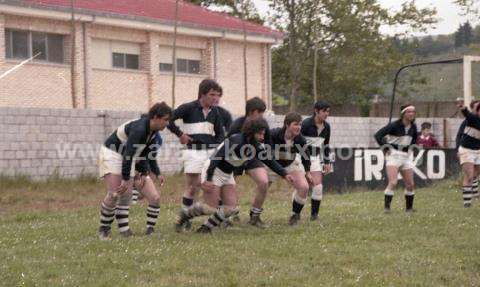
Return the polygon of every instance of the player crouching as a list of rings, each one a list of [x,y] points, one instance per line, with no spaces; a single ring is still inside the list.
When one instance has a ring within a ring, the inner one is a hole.
[[[153,206],[148,212],[158,216],[159,208],[159,196],[152,196],[158,193],[152,180],[148,175],[150,168],[147,159],[151,151],[151,146],[155,145],[154,138],[155,134],[166,127],[169,121],[172,111],[170,107],[163,102],[155,104],[150,110],[148,116],[135,120],[130,121],[125,123],[115,130],[107,139],[100,149],[99,160],[99,171],[100,175],[105,181],[107,188],[107,194],[101,203],[99,237],[103,240],[109,239],[111,235],[111,224],[116,217],[120,234],[124,237],[129,237],[133,234],[129,227],[129,211],[132,194],[133,180],[135,169],[139,171],[141,175],[137,184],[145,195],[151,198],[150,202]],[[146,234],[150,234],[153,230],[149,229],[153,222],[149,220],[151,224],[147,224]]]
[[[309,189],[309,184],[312,180],[310,173],[310,158],[307,149],[307,143],[305,138],[300,134],[302,118],[300,114],[295,112],[290,112],[285,116],[283,128],[275,128],[270,131],[271,139],[271,149],[275,158],[281,166],[285,168],[286,172],[292,177],[295,190],[292,201],[292,214],[289,220],[289,225],[296,225],[300,219],[300,215],[303,208],[306,203]],[[269,178],[272,182],[276,176],[270,170]]]
[[[180,232],[183,228],[184,223],[195,217],[205,215],[211,215],[197,231],[200,233],[209,233],[216,227],[233,215],[238,213],[237,200],[236,185],[233,173],[235,167],[240,167],[253,158],[259,159],[276,173],[288,181],[292,183],[293,179],[277,161],[264,157],[266,152],[262,144],[268,126],[265,120],[261,119],[247,121],[244,125],[241,133],[230,136],[218,147],[211,159],[206,162],[201,175],[204,203],[196,203],[188,209],[180,212],[175,224],[176,231]],[[218,205],[220,198],[224,204],[219,208]]]

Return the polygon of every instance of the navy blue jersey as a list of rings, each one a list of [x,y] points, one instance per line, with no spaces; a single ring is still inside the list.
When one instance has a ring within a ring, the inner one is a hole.
[[[416,141],[418,137],[417,127],[414,121],[407,130],[401,119],[399,119],[382,128],[374,135],[375,139],[379,146],[383,146],[388,145],[393,148],[397,150],[407,152],[411,146],[416,144]]]
[[[150,123],[149,118],[144,117],[126,122],[116,129],[107,139],[104,144],[108,148],[123,155],[122,168],[122,177],[125,181],[130,179],[130,172],[135,155],[139,160],[136,161],[136,170],[144,174],[151,170],[147,160],[147,159],[151,151],[151,146],[155,145],[154,139],[155,133],[150,130]]]
[[[480,149],[480,117],[472,113],[465,107],[461,111],[465,118],[465,126],[459,144],[461,146],[469,149],[478,150]]]
[[[323,128],[319,128],[316,124],[314,115],[302,121],[302,125],[301,132],[302,136],[306,139],[310,155],[319,155],[323,153],[323,163],[330,163],[330,146],[329,148],[330,140],[331,129],[329,123],[324,121]]]
[[[203,108],[198,100],[178,106],[174,111],[168,127],[170,131],[179,137],[183,135],[184,133],[188,135],[192,138],[191,142],[187,144],[187,148],[192,149],[205,149],[214,148],[224,140],[224,128],[222,124],[222,118],[218,108],[216,107],[211,107],[206,117],[204,114]],[[174,122],[178,119],[182,119],[184,124],[184,130],[182,131]]]
[[[215,169],[217,168],[227,174],[232,174],[235,168],[243,167],[245,163],[255,158],[259,160],[272,169],[276,173],[283,177],[286,175],[285,169],[275,160],[268,155],[262,144],[255,142],[249,142],[243,133],[237,133],[227,138],[219,147],[211,158],[210,164],[207,170],[207,180],[211,182]]]
[[[270,130],[271,139],[270,146],[275,158],[281,166],[285,167],[291,164],[295,159],[298,153],[301,157],[302,163],[306,171],[310,171],[310,167],[311,165],[307,142],[305,138],[301,135],[296,136],[288,145],[285,139],[286,128],[276,128]]]

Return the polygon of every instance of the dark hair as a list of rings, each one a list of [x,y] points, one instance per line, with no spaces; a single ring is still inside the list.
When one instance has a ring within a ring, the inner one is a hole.
[[[220,95],[223,95],[223,90],[221,86],[214,80],[210,79],[204,79],[199,85],[198,95],[198,99],[200,99],[202,96],[207,94],[212,90],[216,91],[220,93]]]
[[[317,101],[314,105],[314,110],[325,111],[330,108],[331,108],[330,104],[325,101],[321,100]]]
[[[300,122],[302,121],[302,117],[299,113],[295,112],[290,112],[286,114],[284,120],[284,127],[288,127],[291,123],[296,122]]]
[[[148,113],[148,118],[150,119],[154,119],[152,118],[156,117],[160,118],[169,115],[167,116],[171,116],[172,114],[172,110],[165,102],[161,102],[153,105],[150,109]]]
[[[264,101],[258,97],[254,97],[246,101],[245,111],[245,115],[247,116],[255,111],[264,112],[266,111],[266,105]]]
[[[421,129],[421,130],[430,129],[431,129],[432,125],[430,122],[424,122],[423,124],[422,122]]]
[[[268,124],[266,120],[261,118],[260,119],[250,120],[246,120],[242,127],[242,133],[246,134],[247,139],[251,140],[254,136],[255,134],[268,129]]]

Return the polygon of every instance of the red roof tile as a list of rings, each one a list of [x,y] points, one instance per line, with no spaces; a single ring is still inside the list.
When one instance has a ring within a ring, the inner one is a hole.
[[[131,16],[166,22],[173,22],[175,11],[175,0],[74,0],[75,8],[100,13],[116,14],[122,16]],[[182,24],[197,26],[201,28],[209,29],[232,30],[242,32],[243,28],[242,20],[224,13],[214,12],[202,7],[180,0],[179,3],[179,20]],[[248,33],[259,34],[272,37],[282,37],[282,33],[261,25],[245,21],[245,26]],[[24,0],[24,4],[38,5],[47,7],[54,7],[62,9],[71,7],[70,0]]]

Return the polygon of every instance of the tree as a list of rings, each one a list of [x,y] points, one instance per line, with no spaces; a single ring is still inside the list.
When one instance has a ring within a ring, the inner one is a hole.
[[[414,1],[405,2],[399,12],[393,13],[382,7],[377,0],[303,0],[271,0],[273,15],[271,20],[278,29],[287,33],[283,45],[275,49],[273,53],[273,85],[276,94],[290,96],[290,109],[295,109],[297,104],[312,102],[312,73],[315,55],[314,50],[318,51],[318,59],[321,64],[316,69],[318,77],[314,81],[319,84],[321,97],[338,104],[347,103],[368,104],[371,97],[380,91],[382,82],[395,68],[408,61],[408,57],[399,53],[391,40],[380,33],[380,27],[401,25],[423,31],[431,24],[435,23],[435,10],[417,8]]]
[[[253,22],[260,24],[264,24],[264,19],[260,15],[255,5],[252,0],[187,0],[194,4],[200,5],[207,8],[217,8],[222,11],[234,16],[238,17],[242,17],[242,9],[244,19]]]
[[[459,47],[468,46],[472,43],[473,43],[474,39],[473,29],[469,22],[468,21],[465,23],[460,25],[454,35],[455,39],[455,47]]]

